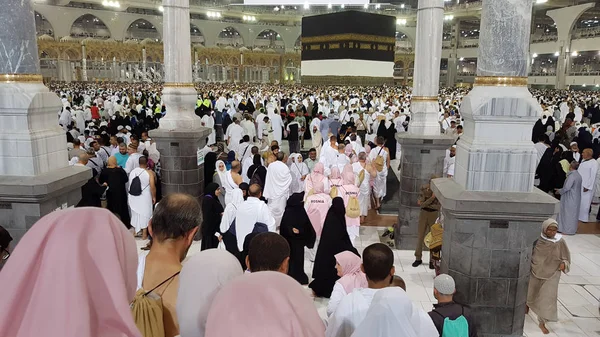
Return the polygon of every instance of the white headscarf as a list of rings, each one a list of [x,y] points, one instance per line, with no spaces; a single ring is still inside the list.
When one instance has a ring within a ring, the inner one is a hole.
[[[215,164],[215,170],[219,177],[220,181],[221,187],[223,187],[223,185],[227,183],[227,169],[226,169],[224,161],[220,160],[217,160]],[[219,170],[219,164],[223,164],[223,171]]]
[[[378,291],[373,298],[371,305],[364,319],[352,335],[352,337],[385,337],[392,336],[415,337],[429,337],[440,336],[430,317],[422,309],[418,308],[412,303],[404,290],[398,287],[390,287]]]
[[[226,251],[215,249],[209,249],[196,254],[185,263],[181,271],[179,288],[176,306],[177,315],[181,337],[204,337],[207,318],[209,310],[215,296],[221,288],[233,279],[243,274],[243,271],[239,262],[235,257]]]
[[[229,230],[230,227],[237,214],[237,210],[242,203],[244,202],[243,193],[241,189],[237,188],[237,189],[232,190],[231,197],[231,202],[227,203],[222,217],[220,225],[220,230],[222,234]]]

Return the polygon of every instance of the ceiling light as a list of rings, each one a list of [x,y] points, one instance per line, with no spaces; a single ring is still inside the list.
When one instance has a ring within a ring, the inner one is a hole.
[[[304,9],[309,9],[310,7],[309,3],[307,2],[305,2],[304,5]]]
[[[381,5],[380,4],[376,4],[375,8],[378,9],[380,9]]]
[[[584,84],[581,86],[585,87],[588,85]]]
[[[536,0],[535,4],[536,2],[536,4],[540,4],[548,2],[548,0]]]
[[[368,9],[369,5],[368,4],[364,4],[364,8],[367,9]]]
[[[328,9],[332,9],[332,5],[330,2],[327,6]]]
[[[464,61],[464,57],[460,57],[459,60],[460,61]]]
[[[575,57],[579,56],[577,52],[578,51],[573,51],[571,54],[572,57]]]
[[[406,25],[407,21],[407,19],[397,19],[396,22],[397,25]]]
[[[120,6],[120,5],[119,1],[113,1],[105,0],[102,2],[103,6],[108,7],[119,8]]]
[[[345,7],[344,3],[343,5],[342,3],[341,8],[344,9]]]
[[[164,7],[163,6],[159,6],[158,9],[160,12],[164,12]]]
[[[405,4],[401,4],[400,7],[402,9],[406,8],[405,7]]]
[[[285,8],[284,5],[281,5],[280,8],[282,10],[286,9]]]
[[[449,21],[453,20],[454,16],[452,15],[445,15],[444,18],[445,21]]]
[[[275,8],[274,6],[274,11],[279,11],[280,9],[280,8],[276,6]]]
[[[554,53],[554,56],[559,56],[560,54],[560,52],[558,51]]]
[[[538,56],[537,52],[536,54],[535,52],[532,56],[532,58],[537,58]]]

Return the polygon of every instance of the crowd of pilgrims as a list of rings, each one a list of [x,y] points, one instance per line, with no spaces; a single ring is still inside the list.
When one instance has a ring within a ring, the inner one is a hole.
[[[452,276],[436,273],[433,292],[438,302],[429,315],[408,298],[403,280],[395,274],[393,252],[385,244],[374,244],[359,252],[354,243],[370,209],[377,209],[386,193],[386,179],[391,163],[401,152],[394,135],[408,130],[410,119],[410,89],[402,87],[326,87],[232,84],[199,85],[195,112],[211,131],[201,155],[204,166],[204,194],[200,202],[185,194],[160,195],[160,153],[147,132],[157,127],[166,112],[159,84],[110,84],[52,83],[48,85],[64,102],[58,119],[67,134],[70,164],[90,167],[94,175],[83,188],[78,209],[55,212],[42,218],[21,240],[0,277],[9,295],[0,310],[0,336],[31,336],[43,331],[52,336],[74,336],[83,329],[91,336],[101,336],[110,328],[113,336],[154,336],[158,328],[166,336],[363,336],[441,336],[447,320],[465,322],[461,336],[475,337],[477,325],[468,308],[453,301],[455,286]],[[600,132],[589,130],[600,118],[595,95],[562,91],[532,91],[544,109],[532,132],[539,153],[539,187],[550,193],[560,188],[561,161],[586,160],[577,149],[592,148],[596,159]],[[528,304],[539,317],[541,327],[557,318],[554,288],[541,286],[568,271],[570,259],[566,245],[557,231],[560,221],[548,220],[542,225],[541,244],[536,245],[533,258],[541,277],[528,297]],[[459,107],[467,89],[445,88],[440,91],[440,131],[459,139],[462,133]],[[150,325],[148,299],[150,294],[159,297],[162,320]],[[45,308],[68,297],[69,315]],[[317,312],[311,297],[329,298],[326,314]],[[201,240],[201,252],[184,260],[193,240]],[[138,257],[132,233],[149,241]],[[309,277],[305,270],[305,254],[314,265]],[[453,168],[446,167],[447,157],[444,175],[453,176]],[[284,152],[283,140],[287,140],[290,154]],[[79,241],[64,243],[65,235]],[[309,149],[304,157],[300,149]]]

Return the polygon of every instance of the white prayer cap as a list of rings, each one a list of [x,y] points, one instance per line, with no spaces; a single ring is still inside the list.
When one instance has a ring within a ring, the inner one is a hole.
[[[117,125],[117,130],[122,130],[123,128],[122,124],[121,126],[120,124],[118,127]]]
[[[440,293],[444,295],[453,295],[455,291],[455,283],[454,279],[450,276],[446,274],[441,274],[435,278],[434,281],[434,288]]]
[[[131,130],[131,126],[127,125],[125,128],[130,131]]]
[[[90,126],[95,126],[95,123],[93,122],[91,122],[87,125]]]
[[[571,146],[577,145],[577,142],[571,142],[570,145]]]
[[[559,144],[559,145],[563,151],[567,151],[566,145],[565,147],[563,144]]]
[[[105,126],[109,125],[108,124],[106,121],[102,121],[100,124],[100,127]]]

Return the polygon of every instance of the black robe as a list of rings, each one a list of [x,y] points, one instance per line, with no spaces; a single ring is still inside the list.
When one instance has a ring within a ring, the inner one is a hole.
[[[81,188],[81,193],[82,197],[76,207],[101,207],[101,197],[106,189],[106,187],[99,184],[98,183],[95,178],[90,178]]]
[[[345,216],[345,208],[342,197],[334,198],[325,220],[319,244],[316,255],[312,274],[313,280],[308,286],[313,290],[317,297],[330,297],[335,283],[339,278],[335,266],[336,264],[335,255],[344,251],[350,251],[360,256],[358,252],[351,242],[347,232]]]
[[[304,193],[295,193],[288,199],[286,208],[281,221],[280,230],[280,234],[287,240],[290,247],[290,254],[288,275],[295,278],[301,285],[308,284],[308,278],[304,270],[304,247],[313,248],[316,240],[316,233],[304,208],[303,203]],[[300,232],[297,234],[293,232],[293,227]]]
[[[396,130],[394,123],[391,123],[390,127],[387,130],[386,140],[385,145],[388,149],[389,150],[390,160],[392,160],[396,159],[396,148],[397,142],[395,138]]]
[[[534,125],[532,132],[532,141],[533,143],[537,143],[542,135],[544,135],[546,131],[546,126],[542,123],[541,119],[538,119]]]
[[[128,206],[128,200],[126,186],[128,182],[128,176],[124,169],[120,167],[108,168],[103,169],[99,177],[100,184],[107,183],[109,188],[106,193],[107,205],[107,209],[116,215],[118,215],[123,223],[129,228],[131,227],[130,222],[130,216]]]
[[[201,250],[217,248],[219,243],[218,239],[215,235],[219,230],[222,214],[224,210],[215,193],[218,186],[216,183],[211,183],[206,187],[204,196],[202,202],[203,221],[200,229],[202,239],[201,246]]]
[[[215,172],[216,168],[217,154],[214,152],[210,152],[205,155],[204,160],[204,185],[205,189],[212,181],[213,183],[213,176]]]

